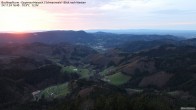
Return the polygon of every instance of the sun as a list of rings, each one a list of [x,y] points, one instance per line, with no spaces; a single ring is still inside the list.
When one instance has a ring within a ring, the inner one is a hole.
[[[49,13],[42,10],[35,9],[31,8],[9,8],[11,7],[7,8],[0,9],[1,16],[0,19],[0,31],[15,32],[24,32],[37,30],[41,30],[45,29],[46,30],[51,28],[53,24],[50,21],[54,20],[55,18],[49,14]]]

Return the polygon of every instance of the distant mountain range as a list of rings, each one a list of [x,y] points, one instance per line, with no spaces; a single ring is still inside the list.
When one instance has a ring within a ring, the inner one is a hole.
[[[165,44],[169,44],[184,45],[184,44],[189,45],[196,45],[195,42],[194,38],[192,39],[186,39],[182,37],[170,35],[147,34],[136,35],[134,34],[118,34],[102,32],[90,33],[88,33],[84,31],[48,31],[46,32],[40,32],[30,33],[16,34],[4,33],[0,33],[0,45],[12,43],[31,43],[38,42],[48,44],[68,43],[82,45],[88,46],[100,51],[103,51],[110,48],[121,48],[125,49],[127,48],[129,52],[132,51],[142,50],[146,48],[157,46]]]
[[[183,37],[188,38],[195,38],[196,36],[196,30],[163,30],[147,29],[123,29],[125,30],[121,29],[115,29],[111,30],[107,29],[95,29],[93,30],[87,30],[85,31],[90,33],[101,32],[113,33],[118,34],[135,34],[137,35],[146,34],[150,35],[148,34],[152,35],[153,34],[164,35],[171,35]]]
[[[68,43],[80,44],[85,45],[91,46],[96,47],[94,46],[101,47],[107,47],[116,46],[125,42],[130,41],[148,41],[164,39],[180,40],[184,38],[182,38],[170,35],[156,35],[154,34],[150,35],[146,34],[142,35],[126,34],[117,34],[101,32],[91,33],[87,33],[84,31],[50,31],[46,32],[40,32],[32,33],[14,34],[4,33],[0,33],[0,42],[1,44],[6,43],[29,43],[38,42],[51,44],[67,42]]]

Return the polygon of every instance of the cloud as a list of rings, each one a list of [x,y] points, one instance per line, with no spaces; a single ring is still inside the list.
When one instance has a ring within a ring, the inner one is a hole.
[[[174,15],[185,14],[196,14],[196,10],[189,10],[175,9],[167,9],[165,10],[159,10],[154,12],[157,14],[165,14],[172,15],[170,14]]]
[[[99,28],[110,29],[143,28],[182,28],[182,29],[191,27],[196,29],[196,24],[195,26],[196,18],[196,0],[67,0],[70,1],[85,1],[87,4],[79,5],[42,5],[38,7],[28,8],[21,8],[28,11],[32,10],[31,12],[39,11],[51,16],[52,19],[47,21],[51,24],[51,29],[94,29]],[[15,13],[14,7],[10,12]],[[50,1],[60,1],[58,0],[47,0]],[[0,6],[0,12],[2,10]],[[1,20],[3,18],[0,18],[0,22]],[[22,0],[17,0],[20,1]]]

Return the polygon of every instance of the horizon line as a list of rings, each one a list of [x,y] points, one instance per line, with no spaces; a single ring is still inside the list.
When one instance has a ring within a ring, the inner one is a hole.
[[[89,31],[98,31],[96,32],[105,31],[196,31],[196,29],[72,29],[74,30],[70,29],[60,29],[54,30],[50,29],[52,30],[35,30],[21,31],[22,32],[18,31],[0,31],[0,33],[32,33],[41,32],[56,31],[86,31],[84,32]]]

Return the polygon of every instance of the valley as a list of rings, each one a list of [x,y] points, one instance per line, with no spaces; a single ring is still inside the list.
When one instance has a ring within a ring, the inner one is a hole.
[[[82,31],[47,31],[49,32],[27,33],[22,38],[18,38],[19,35],[7,34],[0,34],[0,89],[0,109],[7,110],[88,110],[129,110],[177,110],[183,106],[187,106],[196,107],[196,44],[195,39],[188,39],[171,35],[143,35],[121,34],[116,34],[100,32],[94,33],[89,33]]]

